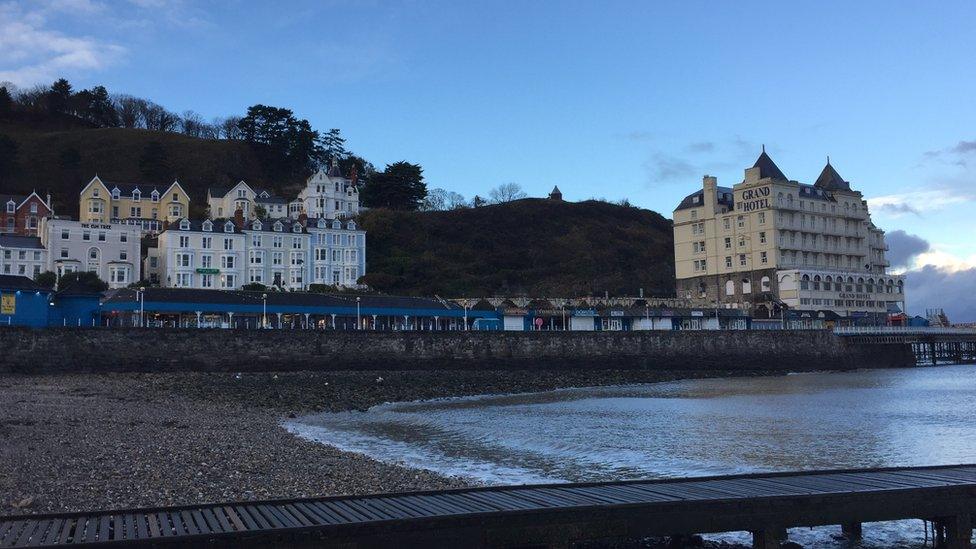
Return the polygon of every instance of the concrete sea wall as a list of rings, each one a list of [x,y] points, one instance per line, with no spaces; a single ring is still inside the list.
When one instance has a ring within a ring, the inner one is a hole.
[[[908,344],[856,346],[826,331],[598,332],[533,333],[511,332],[346,332],[283,330],[251,331],[207,329],[38,329],[2,327],[0,331],[0,371],[5,373],[212,371],[387,369],[509,369],[640,368],[670,370],[693,369],[796,371],[913,366],[915,362]]]

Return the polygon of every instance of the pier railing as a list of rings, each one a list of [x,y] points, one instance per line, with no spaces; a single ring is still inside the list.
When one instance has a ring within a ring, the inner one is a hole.
[[[567,547],[581,540],[683,535],[745,530],[753,533],[754,547],[761,549],[779,548],[790,527],[838,525],[849,539],[861,536],[862,523],[917,518],[934,522],[938,548],[971,549],[972,520],[976,509],[976,465],[951,466],[780,473],[600,483],[492,487],[410,493],[210,504],[192,506],[0,517],[0,547],[161,547],[165,546],[226,547],[472,547],[476,548]]]

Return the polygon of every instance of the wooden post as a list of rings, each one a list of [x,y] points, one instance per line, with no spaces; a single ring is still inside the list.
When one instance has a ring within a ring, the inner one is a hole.
[[[938,546],[947,549],[972,549],[972,542],[971,542],[973,526],[970,514],[961,514],[956,516],[941,518],[937,520],[938,525],[945,535],[945,543]]]
[[[785,528],[772,527],[762,530],[753,532],[753,549],[779,549],[782,541],[787,539],[787,533]]]
[[[841,531],[844,537],[848,540],[857,540],[862,538],[862,527],[861,523],[855,523],[846,523],[841,525]]]

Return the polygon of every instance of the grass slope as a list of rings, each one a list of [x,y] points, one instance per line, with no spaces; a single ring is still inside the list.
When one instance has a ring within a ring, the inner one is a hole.
[[[655,212],[596,201],[574,203],[535,199],[526,199],[505,204],[442,212],[403,212],[372,210],[362,215],[362,224],[367,231],[367,283],[386,292],[424,295],[437,294],[445,297],[526,294],[537,296],[579,296],[604,293],[636,295],[641,287],[647,295],[672,295],[674,286],[671,222]]]

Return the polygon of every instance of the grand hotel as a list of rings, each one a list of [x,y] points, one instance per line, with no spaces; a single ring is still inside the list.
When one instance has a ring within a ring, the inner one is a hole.
[[[764,150],[752,167],[746,169],[743,181],[731,188],[718,186],[716,177],[704,176],[702,189],[685,197],[673,212],[677,297],[704,299],[718,307],[745,308],[756,318],[780,318],[786,311],[801,312],[813,318],[881,318],[904,310],[904,282],[901,276],[888,274],[884,233],[872,223],[866,201],[828,162],[813,185],[788,179]]]

